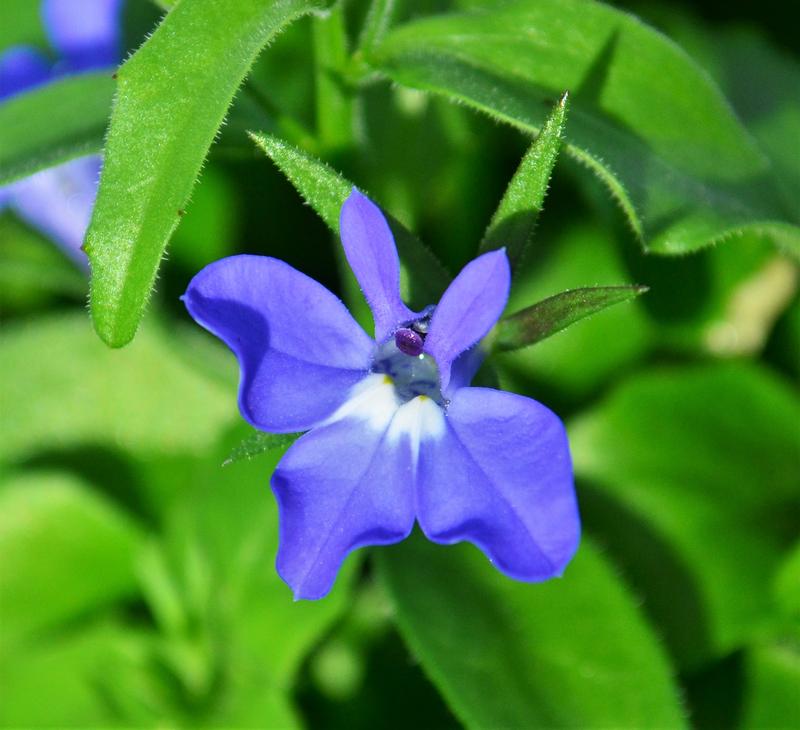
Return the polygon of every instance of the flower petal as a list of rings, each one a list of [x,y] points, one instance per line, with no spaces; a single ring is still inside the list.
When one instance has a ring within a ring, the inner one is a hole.
[[[100,155],[77,159],[37,173],[12,184],[3,189],[8,193],[8,204],[24,220],[62,247],[66,253],[83,266],[88,266],[86,256],[80,249],[90,220],[95,199],[101,164]]]
[[[374,344],[353,319],[341,301],[322,285],[281,261],[263,256],[238,255],[212,263],[193,278],[183,299],[191,316],[201,325],[224,341],[238,357],[241,371],[239,406],[245,419],[258,429],[274,432],[306,431],[332,414],[346,398],[348,391],[367,373]]]
[[[51,72],[50,65],[45,57],[35,49],[25,46],[15,46],[0,55],[0,100],[34,87],[48,80]]]
[[[121,54],[120,19],[122,0],[44,0],[42,7],[42,18],[52,45],[65,59],[65,71],[74,72],[117,65]]]
[[[399,289],[399,261],[392,233],[380,209],[354,188],[342,207],[340,218],[340,235],[347,260],[364,293],[373,314],[375,325],[375,340],[381,344],[398,325],[414,318],[415,314],[401,301]]]
[[[510,269],[505,251],[501,249],[483,254],[466,265],[446,290],[433,314],[425,345],[425,352],[433,356],[439,367],[442,391],[447,391],[450,378],[451,365],[458,356],[485,336],[498,320],[507,302],[510,285]]]
[[[448,407],[446,434],[441,438],[424,441],[421,446],[417,489],[418,519],[425,534],[433,541],[448,544],[466,540],[476,544],[502,572],[518,580],[539,581],[560,575],[577,548],[580,528],[566,433],[558,417],[536,401],[515,394],[484,388],[463,388],[455,393]]]
[[[273,475],[272,486],[279,504],[280,520],[280,542],[276,569],[293,591],[296,599],[317,599],[327,594],[346,555],[358,547],[393,543],[403,539],[410,533],[414,522],[414,498],[412,453],[407,442],[390,425],[400,409],[391,382],[386,376],[370,375],[356,390],[355,395],[330,422],[305,434],[287,451]]]

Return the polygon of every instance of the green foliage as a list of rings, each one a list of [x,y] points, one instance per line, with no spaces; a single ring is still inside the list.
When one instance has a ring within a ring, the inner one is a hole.
[[[0,428],[5,436],[0,442],[0,461],[21,459],[42,450],[54,450],[100,444],[113,448],[158,452],[203,451],[235,418],[235,406],[226,387],[204,376],[182,358],[163,334],[153,327],[125,357],[106,348],[94,336],[84,316],[80,314],[51,317],[6,328],[0,343],[0,402],[17,405],[0,410]]]
[[[118,71],[118,87],[107,140],[97,202],[85,242],[92,267],[91,309],[96,331],[107,344],[117,347],[127,344],[135,334],[168,241],[177,226],[204,159],[239,85],[261,49],[291,21],[322,6],[322,0],[294,0],[266,5],[258,0],[243,0],[232,5],[222,0],[182,0],[164,19],[152,36]]]
[[[296,441],[302,434],[293,433],[287,434],[277,434],[257,431],[252,433],[233,449],[223,464],[225,466],[243,460],[249,460],[266,452],[278,449],[284,449]]]
[[[527,585],[506,580],[471,546],[444,547],[431,545],[418,537],[379,552],[380,576],[385,580],[396,611],[399,628],[433,682],[437,684],[460,719],[470,728],[519,727],[640,727],[644,725],[675,728],[684,726],[680,705],[665,656],[637,608],[636,602],[597,550],[586,540],[563,578],[539,585]]]
[[[728,652],[757,635],[771,607],[770,584],[787,543],[797,532],[797,516],[788,508],[798,500],[797,469],[800,446],[800,400],[786,384],[754,366],[731,364],[656,370],[625,382],[604,402],[575,420],[568,428],[577,476],[587,481],[588,527],[602,535],[638,583],[679,661],[690,666]]]
[[[528,307],[498,322],[493,345],[499,351],[514,350],[534,344],[568,327],[572,324],[616,304],[631,300],[647,291],[647,287],[639,286],[616,286],[585,288],[563,292]]]
[[[0,623],[3,629],[0,639],[0,653],[30,634],[95,611],[135,592],[134,558],[141,539],[140,530],[125,514],[75,478],[57,474],[31,472],[5,481],[0,490],[0,548],[3,558],[0,568]]]
[[[673,254],[693,251],[747,229],[763,231],[797,255],[800,244],[795,211],[786,211],[775,200],[773,175],[768,162],[731,111],[720,92],[697,65],[672,44],[633,17],[608,6],[583,0],[533,2],[521,1],[411,22],[392,31],[369,57],[374,67],[398,83],[446,95],[534,134],[542,127],[551,98],[567,89],[571,92],[572,114],[565,136],[565,151],[599,175],[626,214],[631,226],[652,250]]]
[[[518,264],[531,240],[538,217],[541,212],[552,172],[561,147],[568,106],[568,94],[564,93],[544,123],[540,133],[531,145],[512,179],[487,229],[480,247],[481,252],[505,247],[512,268]]]
[[[64,78],[29,92],[18,95],[0,106],[0,186],[79,156],[100,152],[114,89],[114,85],[109,72]]]

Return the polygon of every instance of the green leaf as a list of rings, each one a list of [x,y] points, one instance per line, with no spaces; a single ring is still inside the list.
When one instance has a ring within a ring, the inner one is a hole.
[[[353,189],[352,184],[324,163],[271,135],[251,134],[252,139],[288,178],[303,197],[334,233],[339,233],[339,217],[342,205]],[[400,223],[387,213],[387,219],[394,235],[401,262],[409,272],[409,299],[412,306],[422,306],[437,301],[448,282],[447,274],[431,251]]]
[[[139,529],[123,513],[74,477],[55,473],[27,473],[7,480],[0,488],[0,551],[4,557],[0,565],[0,624],[3,628],[0,638],[4,647],[32,633],[101,608],[135,593],[134,557],[140,541]]]
[[[787,637],[769,642],[763,642],[747,651],[745,663],[747,690],[744,696],[744,705],[740,727],[746,730],[760,730],[764,728],[775,730],[792,730],[800,725],[800,637],[798,633],[794,638]]]
[[[106,343],[117,348],[131,341],[140,322],[164,250],[178,223],[204,159],[238,87],[261,49],[292,20],[322,7],[324,0],[286,0],[269,4],[259,0],[183,0],[168,13],[154,33],[118,71],[118,91],[111,119],[97,201],[85,244],[92,267],[91,309],[96,331]]]
[[[445,95],[534,134],[541,128],[554,95],[570,89],[572,110],[565,142],[565,151],[598,175],[621,206],[634,229],[650,249],[673,255],[695,250],[749,229],[768,233],[779,245],[800,254],[800,238],[796,211],[785,210],[779,201],[769,163],[733,114],[715,84],[678,47],[634,18],[609,6],[584,0],[528,0],[411,22],[390,33],[371,55],[372,65],[395,82]]]
[[[217,437],[219,433],[237,419],[235,399],[227,387],[201,374],[196,364],[182,360],[172,343],[173,335],[167,336],[154,329],[127,352],[112,352],[94,337],[85,315],[78,313],[30,320],[6,327],[0,344],[0,402],[9,406],[0,409],[0,460],[19,460],[38,452],[98,444],[134,451],[163,453],[204,451]],[[199,361],[207,357],[204,350],[196,347],[187,353]]]
[[[592,544],[585,539],[564,577],[540,584],[521,584],[502,575],[471,546],[437,547],[416,535],[401,545],[377,552],[379,568],[394,604],[401,634],[461,721],[469,728],[684,727],[678,694],[672,682],[668,664],[656,638],[643,619],[635,600]]]
[[[628,379],[601,404],[568,425],[576,475],[583,481],[583,517],[590,530],[600,533],[646,598],[646,607],[657,619],[676,657],[687,667],[696,666],[714,656],[722,656],[751,639],[767,624],[771,607],[771,580],[786,548],[797,535],[796,515],[791,508],[798,500],[797,459],[800,449],[800,403],[793,389],[764,370],[742,363],[665,368]]]
[[[242,460],[249,460],[266,452],[278,449],[285,449],[296,441],[303,434],[299,433],[270,433],[255,431],[247,437],[232,450],[227,458],[223,463],[223,467]]]
[[[514,350],[531,345],[567,328],[572,324],[616,304],[631,300],[647,291],[648,287],[632,285],[628,286],[590,287],[562,292],[509,316],[498,323],[493,346],[500,351]]]
[[[14,97],[0,104],[0,186],[79,156],[96,153],[101,150],[114,90],[114,83],[109,73],[95,73],[63,78]]]
[[[542,209],[552,172],[561,147],[568,106],[568,94],[564,93],[544,123],[541,131],[530,147],[509,184],[499,206],[493,216],[480,247],[481,252],[497,249],[505,246],[512,268],[518,264],[531,240],[540,213]]]

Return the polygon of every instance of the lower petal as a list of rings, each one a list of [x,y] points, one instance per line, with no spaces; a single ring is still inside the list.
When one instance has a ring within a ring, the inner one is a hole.
[[[301,437],[285,454],[272,478],[272,486],[279,504],[280,520],[280,543],[277,561],[278,572],[292,589],[296,599],[317,599],[327,594],[346,555],[358,547],[393,543],[404,539],[411,531],[414,520],[413,458],[409,443],[392,423],[401,411],[390,380],[382,375],[371,375],[356,389],[352,398],[327,422]]]
[[[528,581],[541,581],[561,574],[577,548],[580,528],[566,433],[558,417],[536,401],[510,393],[484,388],[463,388],[455,393],[448,407],[446,433],[440,438],[421,443],[417,487],[418,519],[425,534],[433,541],[448,544],[466,540],[476,544],[501,571],[513,578]]]

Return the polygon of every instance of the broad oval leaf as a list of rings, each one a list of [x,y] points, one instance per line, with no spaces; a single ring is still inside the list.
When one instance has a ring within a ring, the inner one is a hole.
[[[88,74],[60,79],[14,97],[0,104],[0,186],[79,156],[100,152],[113,97],[114,83],[109,72]]]
[[[369,56],[374,67],[398,83],[442,94],[535,134],[541,127],[554,95],[570,90],[572,107],[565,150],[599,176],[623,208],[632,226],[650,248],[670,255],[692,251],[749,228],[768,233],[780,245],[800,255],[800,236],[796,211],[785,210],[776,191],[771,168],[709,77],[675,44],[629,15],[603,4],[582,0],[519,1],[411,22],[391,32]]]
[[[325,0],[284,0],[276,3],[259,0],[183,0],[170,11],[150,38],[118,71],[118,88],[109,130],[96,206],[86,239],[86,250],[92,267],[91,310],[96,331],[107,344],[117,347],[127,344],[135,335],[168,240],[176,227],[207,152],[221,124],[236,91],[260,50],[291,21],[324,6]]]
[[[417,534],[401,545],[378,551],[380,574],[389,590],[401,634],[458,717],[470,728],[652,727],[679,728],[685,725],[676,687],[671,680],[669,665],[656,637],[643,619],[635,600],[593,545],[585,539],[564,577],[539,584],[517,583],[500,574],[470,545],[447,547],[431,545]]]
[[[631,300],[647,291],[647,286],[623,285],[624,286],[588,287],[562,292],[546,299],[505,318],[498,323],[492,344],[497,350],[504,351],[514,350],[531,345],[563,330],[572,324],[615,304]]]
[[[800,403],[793,389],[766,371],[743,363],[657,369],[625,381],[603,402],[568,425],[576,475],[584,482],[582,507],[587,528],[601,535],[644,596],[650,613],[656,617],[674,653],[684,667],[693,667],[715,656],[723,656],[756,636],[767,622],[772,607],[771,582],[786,549],[796,537],[797,470],[800,457]]]

